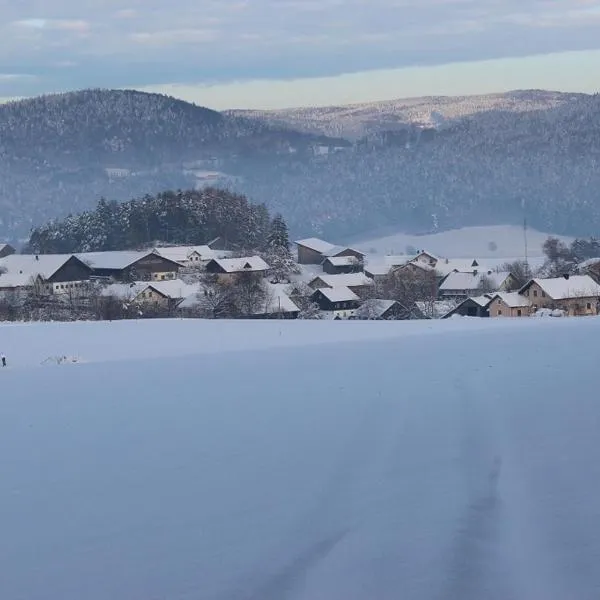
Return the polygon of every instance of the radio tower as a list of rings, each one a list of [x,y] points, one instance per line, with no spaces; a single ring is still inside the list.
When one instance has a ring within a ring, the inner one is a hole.
[[[527,224],[525,208],[525,200],[523,197],[522,201],[523,217],[523,224],[524,246],[524,254],[526,273],[529,278],[530,271],[528,259],[528,247],[527,228]]]

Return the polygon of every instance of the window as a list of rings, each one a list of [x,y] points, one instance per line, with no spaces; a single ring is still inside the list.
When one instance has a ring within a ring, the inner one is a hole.
[[[165,276],[166,277],[163,273],[160,278],[162,279],[160,280],[165,280]]]
[[[591,310],[592,306],[592,304],[588,302],[586,306],[587,310]]]
[[[538,291],[536,290],[533,291],[533,296],[536,297],[538,296]]]
[[[546,295],[545,291],[542,291],[542,297],[544,297],[545,299]]]
[[[153,297],[153,292],[151,291],[148,292],[148,297],[151,298]]]
[[[517,311],[517,316],[520,317],[522,316],[522,311],[523,310],[519,309]]]
[[[498,316],[502,316],[502,314],[503,314],[501,309],[497,309],[499,310],[497,312]]]

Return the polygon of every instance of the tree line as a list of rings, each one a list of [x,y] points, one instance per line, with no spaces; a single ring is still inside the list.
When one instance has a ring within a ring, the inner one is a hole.
[[[101,199],[95,209],[58,220],[53,220],[32,230],[24,251],[39,254],[89,252],[147,248],[159,242],[175,245],[200,245],[219,237],[231,248],[252,251],[263,249],[268,245],[272,219],[265,204],[251,204],[245,196],[216,188],[207,188],[201,190],[167,191],[154,195],[147,195],[122,203]]]

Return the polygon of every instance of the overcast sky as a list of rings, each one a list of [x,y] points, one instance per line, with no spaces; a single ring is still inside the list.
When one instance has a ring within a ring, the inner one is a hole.
[[[131,87],[168,92],[215,108],[278,106],[337,103],[427,94],[452,94],[539,87],[577,91],[597,91],[596,74],[600,72],[600,0],[176,0],[121,0],[18,0],[0,2],[0,98],[93,87]]]

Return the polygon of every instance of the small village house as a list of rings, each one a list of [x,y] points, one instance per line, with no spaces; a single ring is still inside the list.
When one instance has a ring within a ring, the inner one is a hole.
[[[353,291],[346,287],[328,288],[327,287],[318,289],[312,294],[311,299],[319,306],[320,310],[330,314],[330,316],[345,319],[351,317],[360,304],[360,299]]]
[[[265,277],[269,274],[270,266],[259,256],[252,256],[248,257],[219,259],[212,259],[206,265],[206,272],[218,275],[221,282],[232,281],[239,275],[245,273],[251,273],[261,277]]]
[[[307,284],[314,290],[324,288],[342,288],[347,287],[359,296],[363,295],[368,292],[370,288],[374,285],[374,281],[363,273],[350,273],[352,274],[332,275],[320,275]]]
[[[385,299],[368,299],[362,303],[360,307],[355,311],[351,319],[356,320],[394,320],[409,319],[411,316],[411,311],[397,301]]]
[[[346,274],[360,272],[363,270],[363,261],[355,256],[349,255],[351,256],[342,256],[328,257],[323,261],[322,266],[325,273],[333,275],[338,274]]]
[[[490,316],[489,308],[493,300],[493,296],[484,294],[480,296],[470,297],[464,300],[459,304],[443,316],[444,319],[452,317],[456,315],[468,317],[477,317],[484,318]]]
[[[491,303],[489,305],[489,312],[491,317],[529,317],[531,312],[530,301],[528,297],[517,292],[501,292],[493,295]]]
[[[543,279],[532,279],[519,290],[519,294],[526,297],[529,302],[531,313],[535,313],[536,310],[543,308],[563,310],[567,316],[574,316],[597,315],[600,298],[600,286],[588,275],[566,275],[562,277]]]
[[[207,245],[202,245],[198,246],[180,246],[158,247],[153,251],[170,260],[180,264],[186,267],[194,267],[201,268],[205,266],[210,260],[215,259],[227,258],[231,255],[231,251],[219,250],[214,250]]]
[[[248,318],[265,319],[296,319],[300,312],[299,307],[294,303],[280,285],[267,283],[267,296],[262,306],[258,307],[254,315]]]
[[[328,251],[334,249],[335,245],[318,238],[308,238],[294,242],[296,243],[297,249],[297,263],[303,265],[321,265],[327,256]]]
[[[510,291],[516,284],[516,279],[511,273],[490,271],[482,272],[476,270],[472,272],[452,272],[443,280],[439,287],[439,293],[441,298],[465,298],[478,295],[477,292]]]
[[[90,280],[91,268],[75,256],[68,254],[39,255],[29,254],[12,254],[0,259],[0,290],[3,295],[18,295],[32,291],[39,295],[64,294],[80,296]]]

